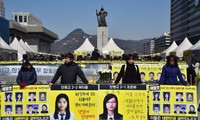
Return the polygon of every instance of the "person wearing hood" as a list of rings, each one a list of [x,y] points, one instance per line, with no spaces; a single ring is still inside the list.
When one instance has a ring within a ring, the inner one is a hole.
[[[169,55],[171,56],[167,56],[167,63],[163,66],[161,76],[159,81],[158,82],[159,85],[163,84],[164,85],[178,85],[182,84],[185,85],[189,85],[183,78],[179,67],[178,64],[178,57],[173,55]],[[177,78],[177,76],[179,78],[179,82]]]
[[[77,80],[77,76],[79,76],[83,82],[83,83],[88,84],[88,81],[85,76],[83,72],[79,66],[74,61],[73,63],[74,57],[75,56],[71,53],[66,53],[65,56],[65,63],[59,66],[59,67],[56,72],[56,73],[53,78],[51,82],[49,84],[50,89],[52,85],[55,84],[55,83],[59,78],[61,75],[61,80],[60,84],[76,84]]]
[[[28,85],[32,85],[36,83],[37,81],[37,74],[35,69],[30,62],[26,59],[25,59],[21,62],[23,62],[20,71],[19,69],[18,75],[16,81],[18,85],[19,85],[21,89]]]
[[[122,65],[121,69],[115,81],[115,84],[119,83],[119,82],[122,77],[122,84],[140,84],[141,82],[140,74],[138,65],[135,65],[134,62],[134,56],[132,54],[128,54],[130,55],[127,55],[126,60],[126,64],[124,65]]]

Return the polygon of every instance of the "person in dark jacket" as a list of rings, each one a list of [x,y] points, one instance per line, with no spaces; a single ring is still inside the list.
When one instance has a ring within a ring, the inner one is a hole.
[[[116,95],[114,94],[107,94],[104,99],[103,104],[103,113],[99,115],[99,120],[109,120],[107,119],[112,120],[123,120],[123,114],[122,116],[119,112],[118,114],[118,100]]]
[[[132,54],[128,54],[130,55],[127,55],[126,60],[126,64],[124,65],[122,65],[121,69],[115,82],[115,84],[119,83],[119,82],[122,77],[122,84],[140,84],[141,82],[140,74],[138,65],[135,65],[134,62],[134,56]]]
[[[94,51],[92,53],[91,60],[99,60],[100,58],[100,53],[99,53],[97,48],[94,48]]]
[[[66,55],[65,53],[65,63],[59,66],[59,68],[58,68],[56,73],[51,82],[50,84],[49,82],[49,85],[50,89],[52,85],[55,84],[55,83],[58,79],[61,75],[61,84],[76,84],[77,78],[77,74],[86,85],[88,82],[88,81],[85,76],[83,72],[79,66],[74,61],[73,63],[74,57],[75,56],[71,53],[67,53]]]
[[[163,84],[166,85],[180,85],[181,82],[181,84],[185,85],[189,85],[183,78],[179,67],[178,64],[178,57],[177,57],[173,55],[169,55],[171,56],[167,56],[167,61],[166,65],[164,65],[162,69],[162,73],[159,81],[158,82],[159,85]],[[180,82],[177,79],[177,75],[178,77],[180,81]]]
[[[23,60],[23,61],[20,71],[19,70],[18,75],[16,81],[19,86],[20,84],[20,88],[23,88],[27,85],[32,85],[36,83],[37,81],[37,74],[35,70],[35,69],[28,60]]]

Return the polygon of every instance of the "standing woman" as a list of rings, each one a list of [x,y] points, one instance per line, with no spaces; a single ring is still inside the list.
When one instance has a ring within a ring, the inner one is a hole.
[[[167,63],[163,66],[162,71],[161,77],[159,81],[158,82],[159,85],[163,84],[164,85],[180,85],[180,83],[181,81],[181,84],[185,85],[189,85],[183,78],[179,67],[178,64],[178,57],[177,57],[173,55],[169,55],[171,56],[167,56]],[[180,81],[180,82],[177,79],[177,75],[178,77]]]
[[[28,60],[24,60],[21,67],[20,72],[19,70],[17,78],[16,80],[18,84],[19,86],[20,84],[20,88],[23,88],[28,85],[32,85],[36,83],[37,81],[37,75],[34,67],[30,64]]]
[[[126,56],[126,63],[124,66],[123,64],[119,73],[115,82],[115,84],[119,83],[119,82],[122,77],[122,84],[140,84],[141,82],[140,74],[138,65],[135,65],[134,62],[134,56],[131,54],[130,54]]]
[[[111,94],[107,94],[104,99],[103,104],[103,113],[99,115],[99,120],[123,120],[123,115],[119,114],[118,111],[118,100],[116,96],[117,95]]]
[[[74,117],[74,113],[70,112],[70,105],[68,96],[66,94],[62,94],[62,93],[58,95],[55,102],[55,109],[54,114],[53,112],[50,116],[50,120],[72,120],[76,119]]]

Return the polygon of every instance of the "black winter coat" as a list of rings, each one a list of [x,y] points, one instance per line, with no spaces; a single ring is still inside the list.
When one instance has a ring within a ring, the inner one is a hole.
[[[122,65],[121,69],[116,79],[115,83],[118,83],[122,77],[122,84],[140,84],[141,82],[140,74],[139,69],[140,68],[136,65],[132,64],[126,64],[126,68],[125,65]]]
[[[58,67],[60,68],[58,68],[56,73],[51,82],[52,83],[54,84],[58,79],[61,75],[61,84],[76,84],[77,78],[77,74],[80,77],[83,82],[87,84],[88,82],[82,70],[81,69],[76,63],[72,62],[72,63],[68,65],[69,64],[63,64]]]
[[[32,85],[36,83],[37,81],[37,75],[35,69],[34,68],[32,69],[24,70],[20,70],[18,73],[17,79],[16,80],[18,84],[22,83],[26,83],[28,85]]]

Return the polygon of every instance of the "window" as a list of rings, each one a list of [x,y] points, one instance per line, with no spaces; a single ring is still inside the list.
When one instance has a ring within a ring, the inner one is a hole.
[[[22,16],[20,14],[19,18],[19,22],[22,22]]]
[[[17,15],[15,15],[14,19],[17,23],[18,19]]]
[[[24,22],[27,22],[27,16],[24,16]]]

